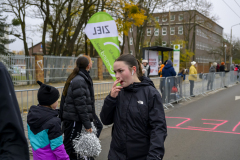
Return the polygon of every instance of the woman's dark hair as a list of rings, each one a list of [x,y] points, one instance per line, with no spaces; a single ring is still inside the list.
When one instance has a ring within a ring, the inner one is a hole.
[[[79,73],[79,69],[82,68],[82,69],[86,69],[89,63],[88,59],[86,57],[82,56],[80,56],[76,61],[76,66],[73,71],[69,76],[65,84],[64,90],[63,91],[63,95],[66,96],[67,94],[68,88],[72,79]]]
[[[133,55],[128,54],[124,54],[122,55],[115,60],[115,62],[119,61],[123,61],[127,66],[128,64],[129,69],[130,69],[134,66],[136,66],[136,71],[138,78],[142,77],[143,75],[140,61],[136,59]]]
[[[168,60],[167,59],[164,63],[165,66],[166,64]]]

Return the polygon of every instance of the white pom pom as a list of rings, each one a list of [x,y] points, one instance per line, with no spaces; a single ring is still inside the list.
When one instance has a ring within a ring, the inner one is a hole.
[[[73,147],[76,153],[79,154],[81,155],[79,156],[95,157],[99,156],[100,153],[102,149],[101,148],[100,140],[97,138],[96,133],[97,135],[97,130],[94,125],[92,122],[92,128],[93,132],[91,133],[90,133],[86,131],[84,126],[83,125],[82,130],[80,134],[73,140]]]

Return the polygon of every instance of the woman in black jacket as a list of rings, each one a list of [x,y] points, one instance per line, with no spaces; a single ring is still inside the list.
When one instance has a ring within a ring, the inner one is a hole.
[[[137,61],[133,55],[121,55],[114,63],[114,71],[117,79],[114,83],[110,93],[106,98],[100,114],[100,117],[104,125],[114,124],[112,131],[112,140],[108,157],[109,160],[161,160],[164,155],[164,142],[167,135],[167,131],[165,115],[160,95],[150,79],[142,75],[140,64],[138,60]],[[121,86],[116,85],[120,82]]]
[[[221,85],[223,88],[223,85],[226,89],[227,87],[225,83],[225,71],[226,73],[225,68],[225,63],[223,62],[221,62],[221,65],[219,70],[220,70],[221,73],[222,71],[221,75],[222,79],[221,77]]]
[[[64,142],[65,148],[71,160],[77,159],[77,155],[74,152],[72,141],[77,135],[77,133],[81,133],[82,125],[85,127],[88,132],[92,132],[91,122],[93,122],[95,115],[94,100],[94,96],[93,85],[92,80],[88,72],[92,65],[91,58],[89,63],[89,61],[86,57],[82,56],[76,60],[76,66],[73,71],[68,78],[63,91],[63,96],[65,97],[65,101],[62,107],[60,107],[61,113],[61,118],[63,122]]]

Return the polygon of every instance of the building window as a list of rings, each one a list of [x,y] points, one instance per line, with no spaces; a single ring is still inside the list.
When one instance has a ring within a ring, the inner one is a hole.
[[[173,48],[173,44],[174,45],[172,41],[170,41],[171,48],[172,46]]]
[[[167,35],[167,29],[168,28],[164,27],[162,29],[162,35]]]
[[[203,50],[203,45],[200,41],[200,50]]]
[[[130,32],[133,32],[133,27],[131,25],[130,30]]]
[[[207,45],[203,44],[203,50],[206,50],[206,46]]]
[[[199,21],[200,19],[199,15],[196,15],[196,20]]]
[[[199,49],[200,49],[199,43],[197,41],[196,48]]]
[[[178,33],[179,35],[183,35],[183,27],[181,26],[179,27],[178,28]]]
[[[203,22],[202,16],[201,18],[198,14],[196,17],[197,23],[199,23]]]
[[[151,42],[148,42],[148,47],[151,47]]]
[[[197,35],[200,35],[200,29],[197,29]]]
[[[155,17],[156,22],[159,22],[159,17]]]
[[[175,15],[171,15],[171,16],[170,20],[173,21],[175,21]]]
[[[147,36],[151,36],[151,29],[149,27],[147,30]]]
[[[208,23],[207,22],[207,27],[211,29],[212,28],[212,24]]]
[[[171,35],[175,35],[175,27],[171,27],[170,29],[170,33]]]
[[[154,30],[154,34],[155,36],[159,36],[159,29],[155,28]]]
[[[162,22],[167,22],[167,16],[165,14],[162,18]]]
[[[207,51],[210,51],[210,47],[208,45],[207,47]]]
[[[165,47],[166,47],[167,43],[166,41],[162,41],[162,46]]]
[[[131,50],[130,49],[130,54],[133,55],[133,51]]]
[[[179,21],[182,21],[183,19],[183,14],[180,14],[179,17]]]
[[[131,36],[130,41],[130,45],[133,45],[133,38]]]

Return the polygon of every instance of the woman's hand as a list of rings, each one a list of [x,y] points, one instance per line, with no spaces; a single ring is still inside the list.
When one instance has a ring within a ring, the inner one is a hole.
[[[87,132],[92,133],[92,128],[88,129],[85,129]]]
[[[117,86],[117,85],[120,81],[121,80],[116,80],[113,85],[111,91],[110,96],[114,98],[116,98],[118,95],[120,91],[123,87],[121,86]]]

